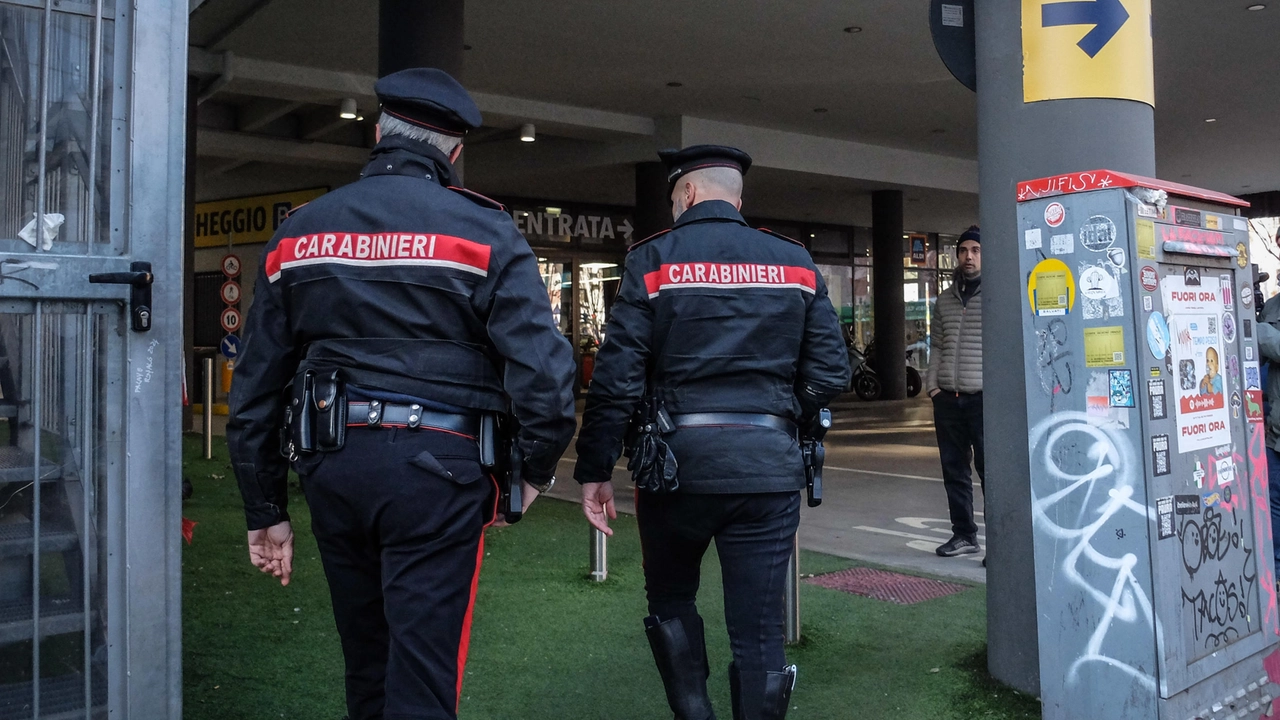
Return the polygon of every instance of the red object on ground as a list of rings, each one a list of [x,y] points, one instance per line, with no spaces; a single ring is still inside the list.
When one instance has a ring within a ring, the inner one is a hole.
[[[869,568],[853,568],[846,570],[817,576],[806,581],[810,584],[903,605],[909,605],[958,593],[968,588],[963,585]]]
[[[182,521],[182,535],[189,546],[192,542],[194,529],[198,522],[190,520],[183,516]]]
[[[584,388],[590,385],[594,367],[594,354],[584,354],[582,357],[582,382]]]

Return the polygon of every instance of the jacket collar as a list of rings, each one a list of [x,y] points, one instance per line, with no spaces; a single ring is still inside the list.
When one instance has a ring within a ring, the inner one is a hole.
[[[697,203],[685,211],[674,224],[675,229],[689,224],[701,222],[734,222],[747,227],[746,219],[729,203],[722,200],[709,200]]]
[[[952,278],[953,282],[948,290],[959,299],[963,299],[960,290],[961,284],[965,282],[966,280],[961,269],[957,268],[953,272]],[[981,281],[976,289],[974,295],[980,294],[982,289]],[[979,282],[982,276],[979,275]]]
[[[428,143],[394,135],[383,138],[372,151],[370,160],[360,175],[366,177],[377,175],[403,175],[413,177],[423,177],[447,187],[461,187],[461,180],[445,153]]]

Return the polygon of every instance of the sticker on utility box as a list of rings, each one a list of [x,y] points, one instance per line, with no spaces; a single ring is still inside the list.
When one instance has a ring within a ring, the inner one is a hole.
[[[1170,354],[1176,376],[1174,383],[1175,398],[1174,408],[1178,431],[1178,453],[1185,453],[1230,443],[1229,414],[1225,392],[1224,359],[1221,319],[1224,311],[1219,276],[1193,272],[1194,268],[1188,268],[1184,273],[1167,275],[1161,282],[1162,297],[1171,336]]]
[[[1028,284],[1028,297],[1034,316],[1062,316],[1068,314],[1074,305],[1076,292],[1074,278],[1066,263],[1056,259],[1047,259],[1038,263],[1032,271]]]
[[[1174,496],[1166,496],[1157,499],[1158,538],[1162,540],[1177,536],[1174,523]]]
[[[1085,363],[1086,367],[1117,367],[1125,365],[1124,342],[1124,333],[1123,326],[1084,328],[1084,343]]]

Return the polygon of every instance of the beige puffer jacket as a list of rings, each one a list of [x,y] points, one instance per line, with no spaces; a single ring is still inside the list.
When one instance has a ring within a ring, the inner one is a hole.
[[[934,387],[947,392],[973,393],[983,390],[982,366],[982,298],[980,285],[966,306],[960,298],[959,287],[962,278],[958,270],[951,286],[939,296],[931,324],[931,359],[925,383],[925,392],[930,393]]]

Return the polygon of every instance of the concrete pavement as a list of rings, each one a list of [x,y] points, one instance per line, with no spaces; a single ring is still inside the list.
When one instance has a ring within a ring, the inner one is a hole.
[[[951,536],[932,419],[931,401],[924,397],[903,401],[864,403],[850,397],[833,405],[835,425],[827,436],[824,501],[819,508],[803,508],[799,535],[802,548],[917,572],[985,583],[984,554],[947,558],[938,557],[933,550]],[[564,500],[580,501],[579,486],[571,480],[574,454],[572,448],[561,461],[560,481],[550,495]],[[623,459],[613,472],[619,512],[634,512],[630,478]],[[975,508],[982,509],[981,491],[975,488]],[[980,511],[977,518],[981,534],[985,525]],[[985,546],[985,535],[979,534],[979,543]]]

